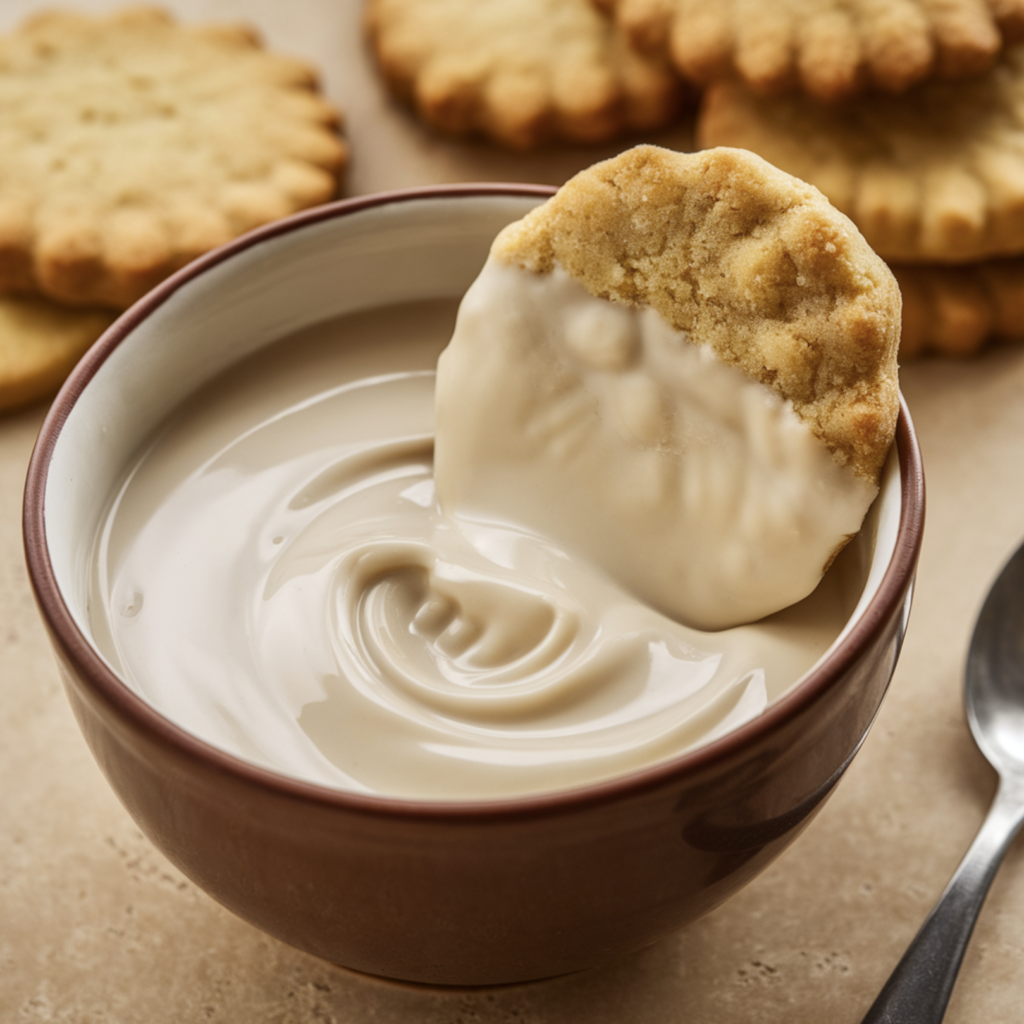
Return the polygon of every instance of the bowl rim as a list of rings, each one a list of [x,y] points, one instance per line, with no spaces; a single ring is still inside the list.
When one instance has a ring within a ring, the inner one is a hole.
[[[76,667],[82,683],[105,704],[157,742],[174,747],[178,754],[204,762],[206,767],[284,798],[372,818],[464,822],[505,821],[546,818],[614,802],[701,774],[732,758],[744,747],[782,729],[833,687],[857,659],[857,650],[872,643],[898,609],[912,581],[922,542],[925,508],[925,485],[919,444],[902,393],[896,435],[901,485],[900,514],[894,551],[876,593],[859,618],[828,654],[798,683],[756,717],[712,741],[657,764],[609,779],[568,789],[487,800],[416,800],[357,793],[303,780],[256,765],[205,742],[163,716],[116,675],[80,631],[59,590],[47,547],[45,498],[50,461],[65,422],[86,386],[110,355],[134,329],[188,282],[251,247],[318,223],[385,206],[423,200],[516,197],[546,199],[557,191],[553,186],[512,183],[469,183],[394,190],[344,199],[304,211],[249,232],[188,264],[124,312],[83,357],[51,404],[36,441],[27,472],[23,509],[23,541],[30,582],[57,655]]]

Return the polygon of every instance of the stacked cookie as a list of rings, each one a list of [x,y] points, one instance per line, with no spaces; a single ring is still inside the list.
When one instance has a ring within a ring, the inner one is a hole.
[[[697,88],[706,88],[696,129],[699,145],[745,147],[821,189],[891,265],[904,293],[903,357],[931,348],[950,353],[974,352],[990,336],[1024,337],[1024,207],[1024,46],[1024,0],[673,0],[367,0],[366,22],[379,67],[391,87],[432,127],[451,135],[478,135],[521,150],[552,140],[596,141],[667,124]]]
[[[598,142],[629,132],[656,129],[672,120],[691,92],[663,56],[644,54],[632,47],[622,31],[589,0],[367,0],[366,25],[379,68],[392,90],[432,128],[451,136],[481,136],[511,149],[528,149],[549,141]]]
[[[315,73],[302,63],[265,52],[250,29],[238,26],[181,27],[156,8],[132,8],[100,19],[64,12],[36,16],[0,41],[0,410],[26,403],[49,394],[113,317],[165,277],[199,255],[252,228],[334,197],[348,153],[339,133],[340,114],[317,93]]]
[[[831,0],[804,0],[806,29],[781,28],[791,61],[756,62],[737,34],[699,69],[702,75],[733,74],[708,86],[698,117],[697,138],[701,146],[733,146],[754,150],[777,166],[815,185],[856,223],[874,249],[891,264],[904,298],[902,357],[931,349],[956,355],[976,351],[988,337],[1024,337],[1024,198],[1024,48],[1003,45],[1020,34],[1023,4],[964,3],[961,21],[949,20],[958,4],[922,5],[920,10],[945,19],[931,24],[929,61],[905,64],[906,74],[875,60],[892,51],[861,37],[835,67],[847,69],[828,82],[809,46],[836,6]],[[841,5],[848,14],[859,9],[909,16],[912,3],[871,4],[864,2]],[[692,14],[704,5],[697,0],[662,0],[659,7]],[[677,44],[677,59],[693,70],[692,40]],[[651,0],[621,0],[622,13],[651,5]],[[908,31],[904,51],[920,50],[920,37]],[[847,53],[849,36],[835,35],[836,54]],[[933,77],[895,95],[881,94],[917,82],[926,71]],[[675,40],[682,22],[669,20]],[[957,38],[951,29],[955,23],[965,30]],[[789,87],[781,96],[765,94]],[[796,1],[779,6],[796,10]],[[737,6],[724,2],[719,11]]]
[[[733,83],[713,87],[707,94],[697,130],[702,144],[746,147],[815,185],[855,221],[873,247],[892,265],[904,295],[903,355],[912,355],[929,347],[948,353],[971,353],[989,336],[1024,337],[1024,132],[1024,53],[1015,49],[983,78],[959,84],[934,82],[881,105],[867,96],[828,109],[796,96],[774,99],[757,98]]]
[[[797,90],[818,100],[837,101],[871,88],[897,94],[911,86],[936,77],[950,79],[974,77],[991,67],[1005,43],[1024,39],[1024,0],[770,0],[593,0],[612,13],[631,41],[642,50],[666,53],[683,77],[705,86],[725,80],[740,80],[758,94]]]

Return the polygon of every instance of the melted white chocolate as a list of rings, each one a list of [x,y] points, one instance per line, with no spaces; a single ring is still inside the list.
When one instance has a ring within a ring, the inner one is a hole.
[[[811,598],[763,622],[709,635],[677,624],[640,602],[586,561],[519,527],[454,520],[439,511],[432,475],[434,365],[454,320],[454,304],[421,303],[348,317],[277,345],[214,382],[174,416],[133,468],[113,506],[98,545],[91,608],[96,640],[116,670],[158,710],[197,736],[237,756],[306,780],[351,790],[407,798],[476,799],[535,793],[592,782],[661,761],[751,719],[806,672],[840,633],[861,588],[853,551],[843,557]]]
[[[813,591],[836,551],[858,530],[878,488],[839,464],[791,407],[768,388],[675,331],[653,309],[637,310],[592,296],[560,267],[542,276],[491,258],[464,298],[454,336],[438,365],[437,486],[444,511],[466,517],[523,523],[600,566],[631,591],[675,619],[703,629],[719,629],[754,621],[804,598]]]

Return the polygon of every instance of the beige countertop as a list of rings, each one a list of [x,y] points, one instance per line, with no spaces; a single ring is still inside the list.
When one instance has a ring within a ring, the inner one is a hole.
[[[972,744],[961,711],[962,668],[975,614],[993,575],[1024,534],[1024,347],[996,349],[971,362],[926,361],[904,367],[901,382],[921,439],[929,490],[927,528],[910,631],[892,686],[871,734],[831,801],[792,848],[736,898],[685,932],[607,968],[547,982],[490,990],[438,991],[382,982],[327,965],[261,934],[212,902],[153,849],[120,806],[95,765],[71,716],[27,582],[20,533],[21,488],[32,444],[45,410],[39,407],[0,420],[0,938],[0,1022],[296,1024],[309,1021],[439,1024],[565,1022],[856,1024],[946,883],[983,818],[996,778]],[[480,145],[439,142],[390,105],[374,77],[360,39],[358,0],[178,0],[167,5],[189,20],[251,20],[275,48],[305,56],[322,68],[327,92],[347,108],[353,156],[346,194],[441,181],[506,180],[560,182],[577,169],[620,148],[555,150],[519,158]],[[948,1024],[1017,1022],[1024,999],[1024,840],[1009,852],[978,925],[947,1018]],[[2,0],[0,30],[42,5],[26,0]],[[653,140],[685,149],[690,134],[685,125]]]

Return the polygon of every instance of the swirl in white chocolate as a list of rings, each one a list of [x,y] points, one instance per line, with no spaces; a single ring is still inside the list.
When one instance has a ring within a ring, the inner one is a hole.
[[[324,327],[210,386],[166,428],[132,472],[113,507],[97,553],[92,625],[112,665],[155,707],[199,737],[247,760],[320,784],[398,797],[467,800],[534,793],[596,781],[663,760],[755,716],[809,668],[840,632],[854,596],[842,571],[830,574],[812,598],[761,623],[711,635],[688,629],[639,602],[597,569],[541,537],[512,525],[450,518],[438,508],[432,476],[433,362],[450,328],[451,308],[421,304],[402,310],[364,314]]]

